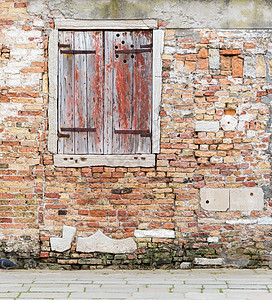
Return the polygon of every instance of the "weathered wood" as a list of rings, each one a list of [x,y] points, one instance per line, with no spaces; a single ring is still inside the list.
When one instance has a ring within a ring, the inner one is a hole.
[[[87,126],[96,129],[96,132],[88,132],[87,149],[88,153],[93,154],[100,154],[104,153],[104,145],[103,141],[104,129],[104,118],[103,95],[104,80],[103,63],[103,31],[93,31],[91,32],[86,32],[86,42],[87,46],[91,49],[95,49],[96,53],[95,55],[87,55],[87,62],[86,60],[87,68]]]
[[[105,70],[104,93],[104,154],[112,154],[113,130],[113,126],[112,122],[113,120],[112,116],[113,94],[113,63],[115,59],[114,50],[113,43],[114,45],[114,35],[112,31],[107,31],[104,33],[105,37],[105,43],[104,41],[105,49]]]
[[[113,114],[113,128],[116,130],[124,130],[137,129],[132,127],[133,113],[133,84],[132,86],[133,78],[133,60],[130,53],[123,53],[123,54],[115,55],[113,65],[113,108],[112,106]],[[112,153],[117,154],[117,153],[122,154],[134,153],[133,150],[136,137],[133,135],[120,135],[113,132],[113,142]],[[115,50],[126,50],[131,49],[131,45],[133,44],[133,33],[129,31],[122,32],[111,32],[114,36],[114,43],[111,47]]]
[[[152,52],[145,52],[136,54],[134,60],[134,70],[135,70],[133,78],[134,92],[133,96],[134,102],[134,112],[133,126],[138,129],[151,131],[151,126],[152,92]],[[134,31],[134,40],[135,48],[137,49],[144,45],[148,45],[149,46],[152,42],[152,31]],[[151,153],[151,138],[141,136],[137,136],[135,146],[134,153]]]
[[[74,127],[88,127],[87,122],[87,79],[86,75],[87,71],[87,59],[86,55],[80,55],[74,55],[75,65],[75,112],[74,110],[75,118]],[[87,132],[75,132],[75,149],[74,154],[83,154],[88,153],[87,148]],[[86,41],[86,37],[87,33],[83,32],[76,31],[74,34],[74,38],[73,49],[83,50],[87,49]]]
[[[59,54],[59,74],[58,78],[59,82],[58,100],[58,130],[59,132],[61,127],[74,127],[74,61],[73,56]],[[58,141],[58,153],[74,154],[74,133],[71,133],[69,137],[64,139],[59,137]],[[73,38],[74,40],[73,32],[69,31],[64,32],[59,32],[59,42],[62,44],[73,44]]]
[[[151,153],[151,136],[152,78],[151,74],[152,48],[152,31],[78,31],[74,32],[60,32],[59,45],[70,45],[72,49],[66,50],[60,50],[59,60],[60,64],[59,78],[59,104],[59,128],[73,129],[68,138],[59,139],[59,153],[76,154],[122,154]]]

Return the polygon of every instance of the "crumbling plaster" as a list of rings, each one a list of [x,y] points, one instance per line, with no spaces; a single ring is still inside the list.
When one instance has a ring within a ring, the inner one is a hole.
[[[272,24],[271,14],[272,12],[271,1],[245,0],[213,0],[207,1],[193,0],[195,1],[187,0],[183,1],[179,0],[150,0],[146,1],[130,0],[103,0],[99,1],[93,0],[41,0],[32,0],[28,7],[29,14],[37,14],[48,15],[50,10],[54,18],[96,19],[146,19],[155,18],[160,21],[166,22],[168,28],[264,28],[270,28]]]

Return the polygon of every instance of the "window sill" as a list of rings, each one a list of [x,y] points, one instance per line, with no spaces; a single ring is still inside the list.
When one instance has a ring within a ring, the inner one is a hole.
[[[121,155],[122,154],[116,155],[76,155],[54,154],[54,165],[58,167],[87,167],[96,166],[119,167],[155,167],[155,154],[151,154]]]

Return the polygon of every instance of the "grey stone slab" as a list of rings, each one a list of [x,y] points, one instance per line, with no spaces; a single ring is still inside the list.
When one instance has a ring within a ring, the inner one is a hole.
[[[109,291],[107,292],[97,292],[93,295],[89,293],[71,293],[71,296],[70,294],[69,299],[106,299],[104,298],[113,299],[123,299],[121,298],[127,299],[132,296],[132,293],[127,293],[119,292],[118,295],[116,293],[112,293]]]
[[[175,232],[174,230],[160,229],[152,229],[150,230],[135,230],[134,232],[134,236],[138,238],[150,237],[161,238],[171,238],[169,239],[175,238]]]
[[[264,206],[264,194],[262,189],[257,187],[253,187],[249,188],[236,188],[230,189],[230,211],[246,211],[244,212],[255,210],[262,210]]]
[[[28,293],[22,293],[18,299],[24,298],[27,299],[32,299],[36,298],[39,299],[43,298],[59,299],[67,299],[69,294],[68,292],[66,293],[46,293],[48,292],[42,293],[43,292],[39,293],[34,292],[30,293],[30,292]]]
[[[50,239],[51,249],[52,251],[63,252],[69,249],[70,249],[71,245],[76,233],[76,228],[71,226],[65,226],[64,224],[63,229],[63,236],[62,238],[58,238],[52,237]]]
[[[0,293],[5,292],[18,292],[27,291],[29,287],[27,286],[22,286],[22,284],[13,284],[9,283],[11,284],[0,284]]]
[[[63,293],[70,292],[75,292],[73,291],[83,292],[85,287],[82,285],[71,287],[60,287],[52,285],[51,287],[32,286],[29,291],[32,292],[65,292]]]
[[[19,294],[20,293],[15,292],[17,293],[0,293],[0,299],[12,299],[16,298]]]
[[[201,188],[200,191],[200,203],[202,208],[211,211],[226,211],[229,207],[229,189],[219,188]]]
[[[183,294],[177,293],[171,293],[153,292],[140,292],[138,293],[133,293],[132,299],[147,299],[145,298],[152,299],[182,299]]]
[[[195,124],[195,131],[199,132],[218,132],[219,130],[219,121],[196,121]]]

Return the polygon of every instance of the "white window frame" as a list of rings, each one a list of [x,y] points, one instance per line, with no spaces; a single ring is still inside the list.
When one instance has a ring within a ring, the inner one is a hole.
[[[48,151],[54,154],[54,165],[60,167],[85,167],[89,166],[130,167],[151,167],[155,166],[155,154],[159,153],[160,149],[160,118],[159,114],[160,110],[162,83],[162,56],[164,40],[164,31],[157,28],[157,20],[86,20],[60,19],[55,21],[55,29],[50,32],[49,37],[48,63],[49,77],[49,98],[48,117],[49,121],[48,142]],[[58,108],[57,103],[58,91],[57,87],[58,83],[57,79],[58,73],[58,30],[129,30],[146,29],[153,29],[153,45],[152,80],[153,84],[152,93],[152,154],[131,154],[127,155],[117,154],[112,155],[98,154],[86,154],[81,155],[73,154],[57,154],[57,148]]]

